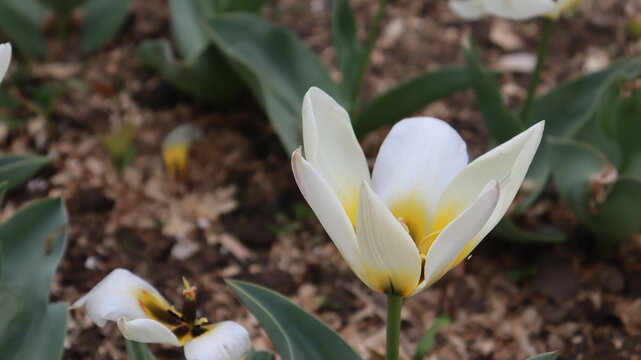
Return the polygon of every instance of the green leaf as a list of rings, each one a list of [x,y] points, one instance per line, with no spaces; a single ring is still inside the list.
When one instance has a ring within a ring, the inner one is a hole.
[[[202,54],[195,54],[188,62],[179,62],[174,58],[169,43],[164,40],[149,40],[140,45],[138,52],[141,62],[159,72],[162,78],[180,90],[195,97],[217,105],[229,103],[240,91],[242,84],[220,52],[210,45],[204,48]]]
[[[133,0],[91,0],[83,7],[84,25],[81,35],[80,43],[82,52],[86,54],[95,51],[104,46],[118,33],[125,21],[129,12],[129,9]]]
[[[0,0],[0,28],[3,32],[19,50],[30,55],[41,58],[45,56],[46,52],[46,46],[42,31],[44,20],[47,10],[35,0]]]
[[[446,314],[442,314],[436,318],[434,322],[430,328],[423,334],[419,340],[415,354],[413,358],[415,360],[421,360],[432,350],[436,343],[435,344],[436,335],[439,329],[451,325],[451,318]]]
[[[17,155],[13,154],[9,155],[0,156],[0,182],[8,181],[8,190],[15,188],[34,174],[44,166],[50,162],[49,158],[33,155]]]
[[[566,82],[540,97],[534,101],[530,118],[532,125],[541,120],[546,120],[544,136],[553,136],[563,138],[573,138],[579,135],[582,129],[586,127],[594,116],[599,104],[599,100],[611,76],[620,71],[628,73],[638,73],[641,69],[641,59],[637,58],[615,63],[608,68],[595,73]],[[517,209],[518,214],[522,212],[534,202],[546,184],[552,170],[548,158],[547,143],[543,140],[526,177],[535,185],[533,189]]]
[[[75,8],[81,5],[87,1],[85,0],[38,0],[40,3],[59,14],[67,14],[71,12]]]
[[[549,226],[543,226],[535,232],[527,231],[520,228],[508,217],[504,217],[492,231],[493,234],[507,241],[523,244],[560,243],[566,241],[566,236],[564,232],[557,228]]]
[[[333,45],[335,49],[339,66],[342,76],[340,87],[343,97],[351,103],[355,102],[354,96],[358,94],[356,87],[361,85],[357,82],[362,62],[362,57],[365,55],[358,37],[358,30],[354,12],[348,0],[332,0],[331,5],[332,15],[331,20],[331,24]]]
[[[219,10],[221,12],[247,12],[258,13],[264,5],[265,0],[219,0],[220,5]]]
[[[553,167],[554,182],[559,193],[562,198],[579,218],[595,235],[598,239],[605,243],[614,243],[624,240],[633,234],[641,230],[641,218],[637,215],[641,213],[641,177],[629,175],[622,175],[615,177],[611,183],[599,184],[593,180],[596,176],[613,171],[613,167],[599,150],[588,144],[572,140],[562,139],[551,139],[550,144],[550,161]]]
[[[228,284],[244,305],[258,320],[271,339],[283,360],[295,360],[299,359],[312,360],[323,360],[330,359],[353,360],[360,359],[356,352],[336,333],[315,317],[277,293],[261,286],[241,281],[229,280]]]
[[[205,16],[214,14],[213,1],[178,0],[169,0],[172,37],[175,43],[177,49],[182,58],[187,59],[198,53],[202,53],[209,43],[209,40],[202,26],[202,21]]]
[[[531,357],[528,359],[526,360],[553,360],[557,358],[559,354],[558,352],[547,352],[549,353],[544,353]]]
[[[62,303],[48,304],[52,276],[59,263],[64,251],[67,235],[67,215],[61,198],[40,200],[22,208],[4,223],[0,225],[0,244],[3,254],[2,270],[3,277],[0,284],[0,302],[4,308],[0,315],[0,351],[6,360],[20,360],[24,359],[39,360],[60,359],[62,355],[64,338],[66,330],[67,305]]]
[[[217,16],[207,22],[208,33],[211,39],[225,55],[234,69],[248,86],[256,99],[266,112],[274,129],[287,151],[291,152],[301,144],[301,108],[303,97],[310,87],[317,86],[336,98],[341,103],[345,103],[337,94],[336,88],[323,65],[309,48],[291,32],[252,15],[235,13]]]
[[[256,351],[253,348],[247,356],[245,360],[275,360],[275,357],[273,353],[266,351]]]
[[[466,88],[470,86],[468,73],[465,69],[458,67],[446,67],[433,71],[426,71],[394,87],[375,98],[358,113],[354,123],[356,133],[361,136],[382,126],[392,124],[418,111],[432,102]]]
[[[0,206],[2,205],[4,198],[5,195],[8,187],[8,183],[6,182],[0,182]],[[1,265],[1,260],[0,263]],[[1,279],[1,274],[0,277]]]
[[[641,90],[635,89],[631,86],[631,81],[637,81],[637,74],[630,75],[623,71],[613,75],[604,90],[600,105],[596,112],[597,119],[607,136],[617,144],[626,159],[641,151],[641,143],[638,138],[641,133]],[[625,86],[633,88],[625,91]]]
[[[125,338],[126,344],[127,355],[130,360],[155,360],[155,358],[148,348],[148,344],[146,344],[126,339]]]
[[[515,114],[509,111],[503,100],[499,85],[490,73],[482,65],[479,58],[476,44],[474,39],[471,35],[468,39],[468,44],[463,46],[463,52],[465,60],[465,64],[470,78],[471,85],[474,91],[478,105],[485,122],[492,135],[494,141],[499,144],[509,140],[524,130]]]

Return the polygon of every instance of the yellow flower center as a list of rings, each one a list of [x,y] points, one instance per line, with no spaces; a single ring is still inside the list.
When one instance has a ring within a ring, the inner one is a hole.
[[[202,317],[191,321],[185,318],[182,313],[178,311],[172,306],[171,306],[159,296],[146,290],[140,290],[136,296],[140,307],[149,318],[159,322],[172,331],[182,345],[200,336],[216,326],[211,324],[207,318]]]

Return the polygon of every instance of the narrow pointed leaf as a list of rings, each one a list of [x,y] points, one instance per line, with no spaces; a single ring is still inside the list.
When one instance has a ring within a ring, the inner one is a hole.
[[[359,41],[357,24],[354,11],[350,5],[349,0],[331,0],[331,21],[333,45],[335,49],[340,70],[342,75],[342,79],[340,85],[340,89],[344,97],[349,103],[353,103],[355,99],[353,98],[357,93],[355,87],[360,85],[357,80],[363,63],[362,58],[364,56],[363,49]]]
[[[84,20],[84,26],[81,35],[80,44],[82,52],[86,54],[96,51],[110,42],[117,34],[123,25],[128,15],[131,4],[133,0],[90,0],[82,9]]]
[[[210,45],[204,48],[202,52],[194,55],[186,62],[179,62],[174,56],[168,42],[164,40],[151,40],[143,43],[137,50],[142,63],[157,70],[163,79],[181,91],[202,100],[219,105],[228,103],[240,92],[242,84],[220,52]]]
[[[517,243],[526,244],[560,243],[566,241],[566,236],[564,232],[557,228],[549,226],[544,226],[536,230],[536,232],[525,230],[518,227],[510,217],[504,217],[493,230],[493,234],[507,241]]]
[[[53,10],[57,13],[61,14],[70,12],[76,7],[81,5],[88,0],[37,0],[42,4],[48,8]]]
[[[458,67],[446,67],[441,69],[424,72],[390,89],[372,100],[358,113],[354,122],[355,131],[360,136],[385,125],[391,125],[420,110],[432,102],[467,88],[470,86],[469,78],[466,69]]]
[[[58,265],[64,251],[67,234],[67,215],[61,199],[43,199],[24,207],[4,223],[0,225],[0,243],[3,253],[2,271],[3,277],[0,283],[0,302],[3,306],[3,310],[0,314],[0,352],[7,360],[22,359],[38,360],[61,359],[64,339],[66,329],[67,305],[62,303],[48,304],[52,276]]]
[[[209,43],[209,40],[203,28],[202,21],[205,16],[214,14],[213,1],[209,1],[201,2],[193,0],[169,0],[171,28],[172,36],[179,54],[182,58],[187,59],[198,53],[202,52]]]
[[[287,151],[291,152],[301,144],[301,106],[304,94],[311,86],[317,86],[336,98],[341,103],[346,103],[338,96],[335,84],[330,79],[327,71],[316,56],[302,41],[289,31],[252,15],[235,13],[219,15],[207,21],[208,36],[223,53],[266,112],[274,129]]]
[[[8,190],[16,187],[33,175],[45,165],[51,161],[47,158],[33,155],[7,155],[3,156],[0,156],[0,182],[8,182]]]
[[[531,357],[528,359],[526,360],[552,360],[556,359],[559,355],[559,353],[557,352],[547,352],[549,353],[544,353]]]
[[[45,56],[46,52],[46,46],[42,30],[47,9],[35,0],[0,0],[0,28],[3,32],[19,50],[32,56],[41,58]]]
[[[125,338],[127,354],[129,360],[155,360],[155,358],[148,348],[148,344],[146,344],[126,339]]]
[[[470,36],[468,40],[469,44],[463,47],[463,52],[467,71],[470,78],[470,82],[475,94],[478,106],[484,118],[486,125],[490,131],[495,142],[498,144],[505,142],[518,134],[525,129],[520,123],[516,115],[509,110],[504,102],[499,85],[490,73],[482,65],[479,58],[476,44],[474,39]]]
[[[220,0],[220,12],[249,12],[258,13],[261,9],[264,4],[265,0]]]
[[[419,340],[415,354],[413,358],[415,360],[420,360],[424,359],[427,354],[433,349],[436,343],[436,335],[438,330],[451,324],[451,318],[446,314],[442,314],[434,320],[434,322],[430,328],[423,334]]]
[[[250,353],[247,356],[245,360],[275,360],[275,357],[273,353],[266,351],[257,351],[252,349]]]
[[[272,341],[283,360],[295,360],[299,359],[312,360],[339,359],[344,360],[360,360],[360,358],[352,348],[337,334],[325,324],[281,295],[266,288],[246,282],[232,280],[227,282],[230,287],[239,298],[243,304],[258,320]]]

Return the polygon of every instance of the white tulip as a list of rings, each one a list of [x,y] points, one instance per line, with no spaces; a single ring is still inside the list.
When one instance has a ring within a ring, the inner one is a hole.
[[[365,157],[353,131],[347,112],[327,94],[317,88],[311,88],[305,96],[303,106],[303,138],[305,158],[300,148],[292,154],[292,168],[299,188],[327,232],[356,275],[374,291],[405,296],[415,294],[435,282],[464,259],[502,218],[519,189],[540,142],[544,126],[541,122],[468,164],[466,144],[454,129],[441,120],[425,117],[404,119],[393,127],[380,149],[371,178]]]
[[[10,44],[8,43],[2,43],[4,44],[0,44],[0,83],[1,83],[9,67],[10,62],[12,53],[12,48]]]
[[[239,360],[250,350],[250,338],[246,330],[240,325],[232,321],[225,321],[218,323],[211,323],[205,318],[190,319],[188,315],[179,312],[164,299],[156,289],[146,282],[125,269],[116,269],[95,286],[91,291],[73,304],[72,308],[84,307],[87,313],[96,325],[102,327],[109,321],[117,322],[118,328],[127,339],[145,343],[161,343],[176,346],[184,346],[186,360]]]
[[[540,16],[548,16],[554,18],[558,17],[561,13],[577,7],[581,0],[450,0],[449,5],[452,11],[458,16],[466,20],[476,20],[489,15],[492,15],[514,20],[525,20]]]

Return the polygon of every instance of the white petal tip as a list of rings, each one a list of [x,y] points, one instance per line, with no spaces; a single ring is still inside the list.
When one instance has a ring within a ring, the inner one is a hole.
[[[215,327],[204,334],[185,344],[185,356],[187,360],[207,360],[211,359],[224,360],[238,360],[248,353],[251,347],[251,341],[248,333],[245,328],[233,321],[225,321],[215,325]]]
[[[135,341],[145,343],[159,343],[177,346],[181,345],[176,336],[166,327],[160,323],[154,320],[144,318],[132,320],[128,320],[124,317],[121,317],[117,322],[117,326],[125,338]]]

